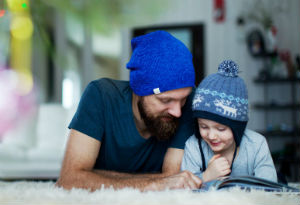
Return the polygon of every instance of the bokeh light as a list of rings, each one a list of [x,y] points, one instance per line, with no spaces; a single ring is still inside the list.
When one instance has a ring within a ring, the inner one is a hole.
[[[1,112],[0,119],[0,142],[6,133],[16,127],[23,120],[27,119],[29,115],[33,114],[37,108],[36,106],[35,95],[34,90],[24,95],[20,89],[23,85],[22,75],[10,69],[6,69],[0,68],[0,114]]]
[[[31,70],[31,40],[34,28],[33,27],[33,23],[29,11],[29,4],[28,0],[7,0],[8,7],[12,15],[10,27],[11,39],[10,46],[11,44],[11,49],[10,66],[18,73],[18,77],[21,83],[17,89],[20,95],[24,96],[31,92],[33,85],[33,78]]]
[[[33,32],[33,24],[30,18],[31,17],[25,16],[16,16],[16,17],[12,19],[11,28],[11,33],[13,37],[17,39],[22,40],[30,38]]]
[[[19,81],[23,83],[19,84],[18,91],[20,96],[21,95],[26,95],[32,91],[34,85],[33,81],[33,77],[31,73],[29,73],[25,74],[20,72],[18,73],[19,75]]]
[[[7,4],[10,11],[13,12],[21,12],[26,11],[28,7],[28,2],[29,4],[28,0],[7,0]],[[25,8],[24,6],[25,4]]]
[[[22,3],[22,8],[27,8],[27,4],[26,3]]]
[[[5,15],[5,11],[6,10],[2,9],[0,11],[0,18],[4,16]]]

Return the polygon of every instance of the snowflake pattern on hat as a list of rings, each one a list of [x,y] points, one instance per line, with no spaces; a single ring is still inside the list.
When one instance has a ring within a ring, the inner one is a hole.
[[[193,101],[192,108],[195,111],[204,111],[213,113],[233,120],[242,121],[248,121],[248,94],[246,86],[243,80],[238,75],[238,67],[236,63],[230,60],[226,60],[221,63],[218,69],[218,73],[212,74],[206,77],[200,84],[196,90]]]

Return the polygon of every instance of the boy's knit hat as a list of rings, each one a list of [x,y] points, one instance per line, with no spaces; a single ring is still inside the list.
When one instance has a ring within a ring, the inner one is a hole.
[[[193,101],[193,113],[194,117],[199,118],[203,118],[215,121],[228,126],[232,129],[235,139],[237,146],[239,146],[242,137],[248,120],[248,95],[246,86],[242,78],[238,77],[238,65],[234,61],[230,60],[225,60],[219,65],[217,73],[207,76],[200,84],[196,90]]]
[[[195,81],[195,73],[191,54],[187,47],[180,41],[167,32],[163,31],[156,31],[132,39],[131,43],[133,52],[130,60],[127,64],[127,68],[130,69],[130,86],[135,94],[141,96],[156,94],[167,91],[187,87],[194,87]]]

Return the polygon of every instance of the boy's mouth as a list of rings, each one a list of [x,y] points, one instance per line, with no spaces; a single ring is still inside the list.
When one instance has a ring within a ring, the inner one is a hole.
[[[211,142],[209,143],[213,146],[217,146],[221,144],[221,142]]]

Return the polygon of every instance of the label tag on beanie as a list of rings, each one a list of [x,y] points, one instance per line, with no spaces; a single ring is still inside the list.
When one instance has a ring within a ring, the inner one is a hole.
[[[154,94],[158,94],[161,93],[159,88],[154,88],[156,89],[153,89]]]

